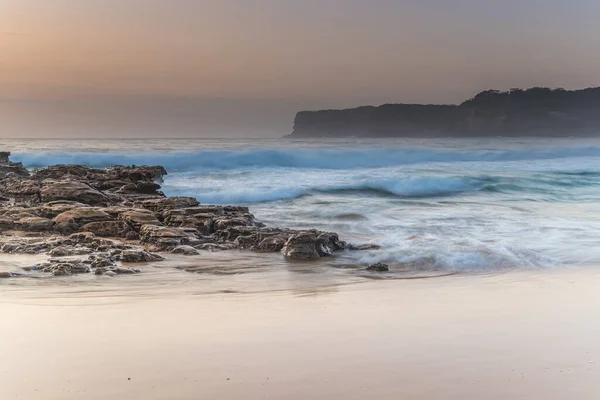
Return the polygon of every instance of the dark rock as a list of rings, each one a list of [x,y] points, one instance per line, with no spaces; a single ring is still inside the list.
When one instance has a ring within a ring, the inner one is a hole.
[[[315,260],[321,258],[317,250],[317,236],[314,232],[306,231],[290,236],[282,250],[285,257],[294,260]]]
[[[259,252],[280,252],[286,244],[287,237],[279,236],[272,236],[264,239],[257,245],[252,249]]]
[[[176,247],[170,252],[174,254],[179,254],[189,256],[198,255],[200,254],[198,250],[197,251],[194,247],[187,245],[181,245]]]
[[[156,254],[153,254],[141,248],[136,249],[131,249],[123,250],[120,255],[120,260],[123,262],[139,263],[142,262],[152,262],[161,261],[165,259],[163,257]]]
[[[378,272],[385,272],[389,271],[389,268],[387,264],[380,262],[373,264],[368,266],[366,269],[367,271]]]
[[[381,246],[374,244],[363,244],[359,245],[349,244],[346,247],[347,250],[354,251],[376,250],[382,249],[381,248]]]

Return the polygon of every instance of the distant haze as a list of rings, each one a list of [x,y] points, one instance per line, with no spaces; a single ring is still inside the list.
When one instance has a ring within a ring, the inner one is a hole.
[[[0,0],[0,137],[159,137],[280,136],[291,132],[295,112],[302,109],[343,108],[366,104],[399,103],[456,103],[484,89],[539,86],[577,88],[600,85],[600,1],[589,0],[259,0]]]

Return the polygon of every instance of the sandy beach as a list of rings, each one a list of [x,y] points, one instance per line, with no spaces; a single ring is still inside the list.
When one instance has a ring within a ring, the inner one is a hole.
[[[593,268],[565,268],[558,270],[520,270],[490,274],[458,275],[427,279],[389,280],[347,279],[343,282],[324,284],[298,271],[279,276],[281,287],[258,290],[260,278],[218,277],[232,289],[206,292],[207,281],[193,280],[181,284],[128,286],[127,278],[107,279],[91,286],[72,285],[66,280],[32,288],[26,280],[2,288],[0,346],[0,398],[5,399],[284,399],[597,399],[599,394],[600,330],[598,291],[600,272]],[[272,279],[267,272],[257,275]],[[174,285],[181,290],[169,290]]]

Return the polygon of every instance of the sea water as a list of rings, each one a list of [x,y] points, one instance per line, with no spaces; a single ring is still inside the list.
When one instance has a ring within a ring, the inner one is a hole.
[[[315,228],[337,232],[343,240],[358,244],[369,243],[380,245],[382,250],[345,253],[342,260],[359,265],[382,261],[410,271],[492,271],[505,268],[550,268],[600,263],[600,139],[491,138],[487,139],[339,139],[335,140],[245,139],[44,140],[0,140],[1,148],[12,152],[12,161],[22,161],[27,168],[70,163],[101,167],[117,164],[162,165],[168,170],[162,188],[167,196],[192,196],[205,204],[225,204],[248,205],[255,216],[267,225],[297,228]]]

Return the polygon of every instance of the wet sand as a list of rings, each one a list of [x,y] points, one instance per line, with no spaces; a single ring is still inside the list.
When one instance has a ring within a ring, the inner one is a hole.
[[[513,271],[484,275],[458,275],[428,279],[393,280],[333,279],[324,273],[314,274],[290,271],[244,275],[221,275],[216,290],[205,290],[216,281],[199,279],[169,281],[168,285],[131,286],[134,277],[101,280],[91,285],[74,285],[63,279],[35,285],[25,280],[0,283],[0,399],[271,399],[599,399],[600,389],[600,268],[564,268],[556,270]],[[259,283],[276,277],[283,281],[274,286]]]

